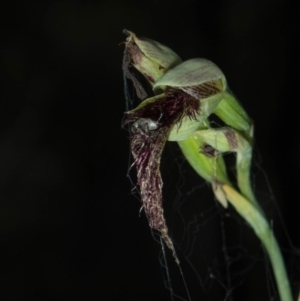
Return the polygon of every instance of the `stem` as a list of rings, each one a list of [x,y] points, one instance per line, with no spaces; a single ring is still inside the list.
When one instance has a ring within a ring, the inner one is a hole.
[[[265,248],[269,256],[271,264],[274,274],[281,301],[293,301],[290,287],[282,255],[277,241],[270,226],[267,221],[263,214],[245,198],[240,194],[233,188],[226,184],[222,186],[228,200],[235,208],[238,212],[251,226],[258,237],[261,241]]]
[[[260,208],[260,206],[257,201],[253,192],[250,177],[250,170],[251,166],[252,152],[251,153],[252,147],[245,152],[238,151],[237,154],[237,160],[236,164],[237,174],[237,183],[241,193],[246,199],[259,208]]]

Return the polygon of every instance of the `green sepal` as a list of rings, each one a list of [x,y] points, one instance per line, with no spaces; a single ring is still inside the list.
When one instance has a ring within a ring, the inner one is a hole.
[[[207,181],[209,182],[216,181],[223,183],[231,184],[228,178],[224,161],[222,157],[220,156],[212,158],[208,157],[201,152],[202,146],[204,145],[204,141],[199,137],[195,135],[191,135],[186,139],[178,142],[179,145],[185,157],[189,163],[197,173]]]
[[[226,80],[224,75],[222,71],[212,62],[206,59],[200,58],[195,58],[187,61],[183,62],[167,72],[160,79],[156,81],[153,87],[155,91],[158,89],[163,90],[167,87],[174,87],[178,88],[196,86],[209,82],[220,81],[220,87],[223,92],[226,88]]]
[[[224,92],[222,101],[219,104],[214,113],[229,126],[239,131],[247,133],[248,138],[253,136],[252,130],[253,131],[252,121],[249,117],[246,112],[234,96],[229,92]]]

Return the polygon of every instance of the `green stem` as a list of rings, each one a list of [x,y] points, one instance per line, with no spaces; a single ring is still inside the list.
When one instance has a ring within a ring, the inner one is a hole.
[[[291,291],[282,255],[277,241],[270,226],[267,221],[263,214],[245,198],[229,185],[225,184],[222,187],[225,193],[228,200],[235,208],[238,212],[251,226],[258,237],[261,241],[265,248],[269,256],[271,264],[274,274],[281,301],[291,301],[293,300]]]
[[[237,173],[237,181],[238,187],[243,196],[253,204],[254,204],[259,208],[261,207],[260,206],[256,200],[255,196],[252,189],[251,181],[250,176],[251,164],[252,154],[251,152],[252,148],[251,148],[245,152],[242,152],[238,151],[237,154],[237,161],[236,165]]]

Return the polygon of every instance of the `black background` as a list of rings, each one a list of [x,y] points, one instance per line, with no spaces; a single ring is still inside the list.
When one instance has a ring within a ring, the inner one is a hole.
[[[174,50],[185,60],[194,57],[205,57],[215,62],[224,72],[231,87],[255,122],[257,143],[263,160],[263,167],[268,175],[287,228],[295,243],[299,245],[299,142],[299,78],[298,13],[290,1],[245,0],[215,1],[202,0],[168,1],[112,1],[42,1],[38,3],[10,1],[2,11],[1,26],[1,41],[2,69],[4,74],[0,106],[0,233],[1,240],[0,293],[3,300],[170,300],[169,293],[164,287],[158,256],[159,246],[153,242],[145,217],[138,214],[140,203],[130,195],[131,186],[126,176],[128,164],[128,133],[120,128],[125,105],[122,79],[123,27],[140,35],[160,41]],[[242,300],[254,300],[248,292]]]

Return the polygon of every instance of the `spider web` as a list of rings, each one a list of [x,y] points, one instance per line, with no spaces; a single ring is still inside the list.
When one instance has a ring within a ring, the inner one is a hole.
[[[215,200],[210,185],[200,178],[189,165],[181,154],[179,149],[175,143],[169,143],[162,158],[162,174],[164,181],[165,213],[171,236],[174,241],[183,272],[192,300],[280,300],[277,291],[270,263],[262,245],[251,228],[235,211],[230,205],[226,210]],[[295,295],[299,290],[300,267],[299,252],[291,241],[274,195],[270,187],[269,180],[263,169],[259,152],[255,150],[252,174],[252,180],[256,195],[265,212],[282,248],[292,289]],[[230,155],[225,158],[230,171],[234,171],[235,155]],[[184,288],[179,295],[184,295]]]
[[[165,287],[170,290],[170,300],[245,300],[280,300],[277,291],[270,263],[262,245],[253,231],[231,206],[225,210],[215,199],[210,185],[198,176],[185,159],[176,143],[168,142],[163,153],[161,163],[161,169],[163,181],[164,209],[165,218],[180,262],[180,267],[176,264],[170,251],[163,244],[159,234],[152,230],[153,237],[162,247],[159,256]],[[283,246],[282,251],[286,262],[287,270],[294,295],[299,291],[300,267],[300,250],[295,248],[287,232],[285,223],[279,209],[267,176],[262,167],[262,161],[258,152],[255,148],[253,162],[252,179],[254,190],[257,198],[264,210],[277,238],[280,232],[279,244]],[[132,161],[130,156],[128,171],[128,175],[133,187],[132,193],[140,200],[139,192],[136,188],[136,177],[131,167]],[[126,106],[127,110],[135,107],[134,91],[130,92],[125,81]],[[225,159],[229,173],[234,180],[235,155],[226,155]]]

